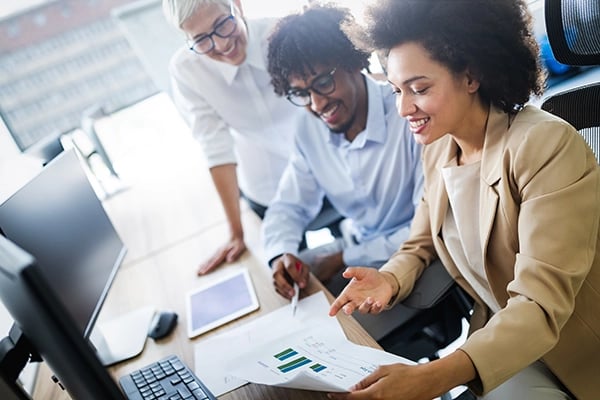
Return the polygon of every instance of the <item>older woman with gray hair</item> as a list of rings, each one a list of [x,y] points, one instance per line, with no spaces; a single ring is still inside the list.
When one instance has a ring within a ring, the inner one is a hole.
[[[303,115],[302,111],[274,93],[266,67],[267,38],[276,20],[272,19],[245,20],[240,0],[163,0],[163,9],[166,19],[186,36],[187,43],[174,54],[170,63],[172,93],[176,106],[190,128],[195,139],[201,144],[211,175],[224,209],[229,226],[230,238],[211,257],[199,266],[198,274],[208,273],[222,263],[236,260],[246,249],[240,211],[240,192],[257,214],[262,218],[270,201],[274,195],[281,175],[287,163],[298,119]]]

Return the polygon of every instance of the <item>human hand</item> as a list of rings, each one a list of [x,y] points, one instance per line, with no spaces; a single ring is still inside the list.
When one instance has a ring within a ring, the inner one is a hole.
[[[375,371],[351,388],[349,393],[329,393],[328,398],[338,400],[389,399],[416,400],[432,399],[439,396],[438,392],[443,389],[435,387],[436,383],[432,381],[431,374],[427,372],[427,365],[414,365],[396,364],[379,366]]]
[[[364,267],[349,267],[343,273],[343,277],[351,280],[341,293],[332,304],[329,313],[330,316],[335,316],[342,308],[344,313],[350,315],[356,310],[362,313],[367,313],[376,314],[382,311],[394,294],[394,289],[386,279],[383,274],[374,268]]]
[[[226,262],[232,262],[238,259],[243,254],[246,249],[246,246],[243,237],[232,237],[226,244],[221,247],[206,261],[199,265],[197,272],[198,275],[203,275],[213,270],[223,263]]]
[[[302,261],[293,255],[286,253],[276,259],[272,263],[272,272],[273,282],[275,289],[279,294],[288,299],[292,298],[294,294],[293,282],[297,282],[300,289],[306,287],[310,270],[308,266],[302,263]]]

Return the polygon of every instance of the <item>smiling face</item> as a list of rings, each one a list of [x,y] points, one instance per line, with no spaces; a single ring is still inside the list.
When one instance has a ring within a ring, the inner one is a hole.
[[[346,138],[351,141],[365,128],[367,113],[367,99],[366,86],[362,75],[359,71],[349,72],[341,68],[337,68],[332,76],[335,82],[335,90],[328,94],[322,95],[310,89],[311,85],[318,88],[318,81],[332,71],[332,67],[319,66],[314,68],[316,73],[310,75],[305,79],[293,74],[288,80],[291,91],[309,89],[311,103],[305,107],[310,112],[322,120],[332,132],[345,134]]]
[[[475,119],[481,118],[481,106],[477,92],[479,88],[479,82],[470,78],[467,72],[459,74],[454,74],[442,64],[432,59],[427,51],[420,44],[409,42],[397,46],[391,49],[388,59],[388,78],[396,93],[396,104],[399,114],[408,120],[416,141],[423,144],[429,144],[449,133],[458,139],[472,134],[471,128],[481,126],[480,121]]]
[[[228,37],[222,38],[217,35],[211,35],[214,42],[214,48],[206,54],[202,55],[218,61],[233,65],[239,65],[245,60],[248,41],[248,33],[244,22],[242,18],[241,9],[236,1],[234,4],[234,10],[237,26],[234,32]],[[213,32],[216,26],[230,16],[230,8],[218,3],[207,3],[197,8],[199,9],[180,26],[192,42],[197,39]]]

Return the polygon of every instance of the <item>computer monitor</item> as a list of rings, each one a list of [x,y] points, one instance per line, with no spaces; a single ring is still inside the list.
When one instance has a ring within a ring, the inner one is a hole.
[[[72,150],[61,154],[44,167],[38,174],[0,205],[0,233],[36,258],[42,267],[50,286],[73,317],[82,335],[89,337],[110,287],[126,252],[124,245],[92,188],[76,152]]]
[[[45,267],[37,264],[33,257],[10,241],[0,235],[0,298],[15,320],[9,336],[2,340],[0,366],[0,386],[2,399],[30,399],[16,382],[20,369],[26,364],[29,354],[34,357],[38,354],[45,360],[73,399],[106,400],[125,400],[124,396],[97,357],[94,350],[81,334],[79,325],[59,299],[48,279]]]
[[[45,166],[41,172],[0,205],[0,233],[30,254],[37,260],[49,285],[73,320],[81,336],[92,343],[101,362],[106,366],[137,355],[142,351],[146,341],[148,328],[154,314],[154,307],[146,307],[123,315],[116,320],[95,324],[108,292],[126,253],[126,249],[90,183],[84,166],[76,150],[72,149],[62,153]]]

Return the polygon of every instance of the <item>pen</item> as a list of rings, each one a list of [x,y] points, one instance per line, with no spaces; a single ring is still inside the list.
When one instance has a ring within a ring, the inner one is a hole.
[[[292,316],[295,316],[296,311],[299,297],[299,292],[300,290],[298,285],[295,281],[293,287],[294,291],[294,295],[293,295],[291,304],[292,308]],[[295,266],[296,270],[299,272],[301,271],[301,267],[302,267],[300,262],[296,261]]]
[[[293,287],[295,292],[291,302],[292,310],[292,316],[295,316],[299,295],[299,287],[297,283],[294,283]]]

